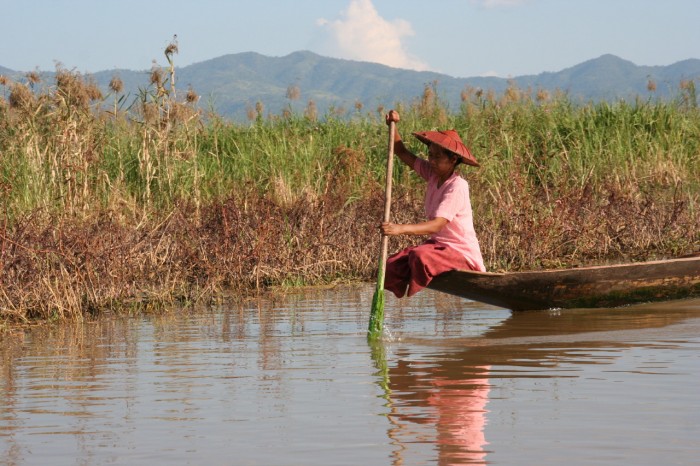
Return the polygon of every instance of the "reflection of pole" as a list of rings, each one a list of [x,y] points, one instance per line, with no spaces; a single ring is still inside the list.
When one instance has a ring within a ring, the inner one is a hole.
[[[383,392],[381,397],[386,401],[385,405],[389,410],[386,416],[391,425],[387,431],[387,435],[395,449],[392,455],[393,459],[392,464],[395,466],[399,466],[403,464],[403,457],[402,453],[406,448],[398,439],[396,434],[401,427],[395,420],[395,408],[392,402],[391,395],[389,372],[386,354],[386,347],[381,339],[376,338],[372,339],[368,339],[371,351],[371,356],[378,371],[374,374],[379,377],[378,383]]]
[[[372,359],[378,371],[374,375],[380,376],[379,385],[385,393],[381,396],[387,401],[387,405],[391,403],[390,395],[388,366],[386,358],[386,348],[381,340],[382,339],[368,339],[370,346]]]

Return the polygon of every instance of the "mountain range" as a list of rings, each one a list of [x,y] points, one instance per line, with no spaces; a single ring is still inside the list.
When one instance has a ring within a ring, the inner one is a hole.
[[[353,113],[358,102],[368,111],[381,107],[388,108],[400,102],[409,103],[422,95],[426,85],[434,86],[440,98],[452,109],[459,108],[462,92],[468,88],[503,93],[511,84],[522,90],[563,92],[576,101],[626,100],[638,98],[669,99],[680,95],[680,82],[700,79],[700,59],[688,59],[666,66],[640,66],[616,56],[607,54],[560,71],[506,78],[492,77],[457,78],[434,72],[423,72],[394,68],[380,64],[324,57],[308,51],[298,51],[282,57],[270,57],[252,52],[225,55],[176,69],[176,86],[181,95],[189,86],[201,96],[200,106],[211,108],[220,115],[236,120],[245,120],[247,111],[259,102],[264,105],[265,113],[279,114],[284,108],[301,113],[309,101],[314,101],[320,115],[332,109]],[[135,96],[149,85],[149,70],[133,70],[115,69],[97,72],[90,75],[106,93],[111,79],[116,75],[123,81],[125,93]],[[23,73],[0,67],[0,74],[21,80]],[[298,89],[298,99],[287,98],[289,87]],[[42,73],[45,80],[50,81],[52,73]],[[655,83],[655,90],[649,91],[649,81]]]

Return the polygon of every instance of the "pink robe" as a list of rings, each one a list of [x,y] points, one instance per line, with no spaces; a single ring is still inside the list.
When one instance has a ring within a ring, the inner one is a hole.
[[[431,235],[429,240],[419,245],[407,248],[392,256],[387,261],[385,280],[385,289],[391,291],[399,298],[406,294],[410,297],[428,285],[433,277],[450,270],[461,269],[485,271],[479,244],[474,230],[468,182],[455,173],[438,188],[438,177],[433,175],[428,162],[418,157],[413,168],[428,183],[425,198],[425,212],[429,221],[439,216],[449,221],[440,231]]]

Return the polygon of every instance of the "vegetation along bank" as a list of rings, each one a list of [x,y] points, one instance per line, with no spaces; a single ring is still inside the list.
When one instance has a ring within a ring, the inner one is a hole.
[[[383,117],[388,108],[365,109],[359,102],[354,109],[318,115],[311,101],[304,113],[266,114],[263,101],[250,110],[248,124],[234,123],[203,111],[194,90],[176,94],[166,71],[154,69],[150,87],[128,103],[116,76],[106,97],[86,76],[59,68],[52,83],[42,83],[34,72],[17,82],[0,76],[0,328],[15,323],[82,319],[107,312],[130,313],[181,303],[208,303],[223,296],[240,297],[274,285],[302,285],[374,280],[379,242],[378,224],[382,216],[387,130]],[[509,88],[502,96],[465,88],[461,108],[451,109],[439,99],[437,83],[428,84],[414,102],[392,103],[401,113],[404,134],[419,129],[455,127],[482,165],[464,172],[470,185],[476,226],[488,270],[523,270],[672,257],[700,250],[700,115],[693,81],[680,83],[676,100],[664,102],[577,103],[566,96]],[[396,166],[392,211],[398,223],[421,219],[422,184],[406,170]],[[416,151],[423,150],[420,142],[407,140]],[[392,239],[390,251],[405,246]]]

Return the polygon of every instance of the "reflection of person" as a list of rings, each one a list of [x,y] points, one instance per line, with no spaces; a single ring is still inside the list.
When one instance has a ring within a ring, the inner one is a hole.
[[[427,400],[429,405],[437,410],[437,417],[436,424],[437,436],[436,440],[440,454],[440,459],[449,462],[443,464],[482,463],[485,459],[487,452],[483,449],[488,443],[485,438],[486,410],[490,388],[487,378],[467,380],[451,380],[437,379],[432,382],[435,388]],[[486,375],[491,366],[483,366],[476,369],[483,369]]]
[[[426,443],[434,445],[438,456],[436,464],[485,464],[487,454],[485,432],[490,387],[488,376],[491,366],[487,365],[469,366],[468,361],[460,361],[455,365],[450,364],[424,365],[408,360],[399,360],[395,367],[388,368],[386,377],[391,411],[388,416],[391,426],[387,434],[397,448],[394,454],[394,464],[403,464],[403,460],[408,457],[416,458],[421,452],[415,446]]]
[[[484,271],[485,269],[473,223],[468,183],[454,171],[461,162],[475,167],[479,165],[468,149],[462,142],[457,132],[453,130],[439,131],[429,131],[413,133],[419,140],[428,146],[428,161],[418,158],[406,148],[397,130],[394,134],[394,147],[397,156],[427,182],[425,201],[426,221],[413,224],[382,223],[381,230],[384,235],[431,235],[427,241],[402,250],[389,258],[386,265],[385,288],[400,298],[406,294],[411,296],[429,284],[433,277],[450,270],[461,269]],[[400,121],[399,114],[393,110],[386,115],[387,124]]]

